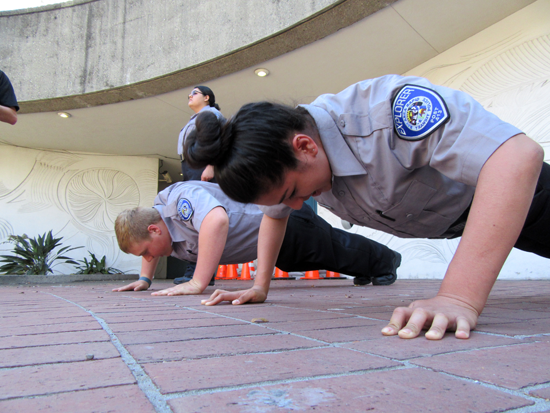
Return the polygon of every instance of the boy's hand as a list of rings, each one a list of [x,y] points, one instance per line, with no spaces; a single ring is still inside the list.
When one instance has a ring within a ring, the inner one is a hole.
[[[205,300],[201,300],[201,304],[206,305],[215,305],[221,302],[226,301],[231,301],[232,304],[235,305],[243,304],[248,302],[253,303],[261,303],[265,301],[267,297],[267,293],[262,289],[257,287],[253,287],[247,290],[241,290],[232,292],[221,290],[217,290],[211,295],[209,299]]]
[[[149,288],[149,284],[145,281],[141,280],[139,280],[122,287],[116,288],[112,290],[113,292],[132,291],[137,291],[146,290]]]
[[[192,278],[189,282],[183,283],[173,287],[155,292],[151,293],[151,295],[156,296],[166,296],[189,295],[200,294],[203,292],[203,288],[195,281]]]
[[[447,330],[455,331],[455,338],[465,339],[469,338],[471,330],[475,328],[479,314],[474,308],[463,302],[454,298],[439,295],[431,299],[414,301],[407,307],[399,307],[394,310],[389,324],[382,329],[382,334],[390,336],[398,334],[400,338],[408,339],[417,337],[420,333],[422,329],[428,329],[425,335],[426,338],[432,340],[438,340],[442,338]]]

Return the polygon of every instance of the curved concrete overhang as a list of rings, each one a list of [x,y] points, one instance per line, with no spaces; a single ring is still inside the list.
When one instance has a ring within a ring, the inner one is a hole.
[[[161,3],[150,1],[77,0],[56,5],[26,10],[0,13],[0,37],[8,41],[0,49],[0,57],[4,71],[21,75],[12,82],[18,93],[22,113],[48,112],[90,107],[133,100],[157,95],[208,81],[261,63],[319,40],[370,15],[397,0],[313,0],[305,3],[288,0],[275,0],[259,3],[255,0],[200,0],[174,0]]]

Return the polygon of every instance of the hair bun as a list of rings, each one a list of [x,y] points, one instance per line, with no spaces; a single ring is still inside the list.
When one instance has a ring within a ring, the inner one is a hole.
[[[220,156],[221,148],[221,144],[222,124],[215,114],[209,111],[199,113],[195,122],[195,128],[187,137],[184,146],[184,156],[189,165],[193,168],[203,168],[208,165],[217,165],[224,156]]]

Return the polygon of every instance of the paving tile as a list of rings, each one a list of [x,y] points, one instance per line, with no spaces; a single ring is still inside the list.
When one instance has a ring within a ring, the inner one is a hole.
[[[66,393],[60,393],[51,395],[32,398],[22,398],[0,401],[0,410],[4,413],[41,412],[48,413],[97,413],[101,412],[118,413],[154,413],[155,409],[140,390],[137,385],[125,385],[113,387]]]
[[[508,345],[521,344],[524,340],[480,334],[474,332],[467,341],[454,338],[454,333],[447,333],[442,340],[429,340],[422,336],[411,340],[405,340],[401,339],[397,336],[387,337],[383,337],[366,341],[359,341],[340,345],[343,347],[396,359],[403,360],[420,357],[424,357],[473,349]]]
[[[476,330],[491,333],[513,336],[544,334],[550,334],[550,319],[535,319],[533,320],[526,320],[507,323],[487,323],[476,327]]]
[[[291,321],[305,321],[328,320],[334,320],[341,319],[348,316],[340,314],[323,311],[305,311],[300,309],[271,306],[260,308],[254,308],[255,306],[250,305],[237,312],[238,311],[224,313],[224,315],[228,316],[249,322],[256,318],[263,318],[267,320],[271,323],[275,323]]]
[[[550,382],[550,359],[548,355],[550,348],[550,343],[531,343],[520,345],[495,348],[436,356],[411,361],[411,363],[456,375],[493,384],[511,389],[518,389],[529,386]]]
[[[28,348],[28,347],[13,349],[6,349],[0,350],[0,368],[22,366],[35,365],[49,363],[69,362],[86,360],[86,355],[93,355],[95,360],[109,358],[120,357],[118,350],[109,342],[95,342],[91,343],[84,343],[60,345],[53,345]]]
[[[244,324],[229,326],[223,326],[196,328],[177,329],[133,332],[128,333],[124,332],[116,335],[124,345],[167,342],[176,341],[181,341],[197,339],[214,338],[254,335],[273,334],[278,332],[254,325],[242,323]]]
[[[529,394],[535,397],[543,398],[544,399],[548,401],[550,401],[550,387],[545,387],[547,388],[542,388],[535,390],[529,392]]]
[[[148,331],[174,329],[180,329],[204,327],[212,327],[232,325],[243,325],[242,321],[221,317],[214,318],[205,318],[180,320],[162,321],[151,321],[141,322],[125,323],[109,324],[109,326],[115,333],[126,332]]]
[[[519,310],[515,309],[512,310],[494,307],[485,308],[480,318],[486,317],[489,318],[504,318],[512,320],[528,320],[545,318],[550,319],[550,314],[545,312],[539,311],[535,311],[520,309]]]
[[[186,341],[185,343],[178,342],[164,343],[158,343],[135,345],[128,345],[127,349],[135,359],[142,363],[157,361],[170,361],[197,358],[226,356],[247,353],[292,350],[322,346],[323,344],[317,341],[286,334],[271,335],[218,338]]]
[[[109,335],[104,330],[89,330],[87,331],[82,331],[55,333],[31,335],[4,337],[0,337],[0,349],[15,348],[40,346],[58,344],[80,343],[85,342],[110,341]]]
[[[377,325],[376,321],[358,317],[348,317],[346,318],[340,318],[324,320],[294,321],[274,323],[269,323],[269,327],[282,331],[297,333],[309,331],[324,330],[338,328],[359,327],[363,327]]]
[[[383,337],[381,332],[382,328],[388,323],[380,321],[371,321],[371,323],[369,324],[357,327],[349,327],[329,329],[319,330],[301,331],[300,335],[310,338],[320,340],[324,342],[331,343],[346,342],[377,339]]]
[[[77,322],[88,322],[93,318],[88,314],[63,317],[53,318],[40,314],[33,314],[32,316],[26,315],[5,317],[0,317],[0,324],[4,327],[25,327],[29,326],[52,325]]]
[[[15,335],[25,335],[49,333],[70,332],[93,330],[101,330],[102,328],[100,324],[93,318],[89,317],[86,322],[72,322],[52,324],[47,324],[28,326],[23,326],[19,327],[15,326],[4,328],[0,330],[0,337],[3,337]]]
[[[305,377],[399,366],[396,362],[340,348],[323,348],[276,353],[241,355],[206,359],[178,361],[174,362],[145,364],[144,368],[163,393],[177,392],[240,385],[258,382]]]
[[[125,364],[119,359],[109,359],[105,360],[95,360],[76,363],[64,363],[49,365],[15,368],[17,369],[0,369],[0,386],[3,390],[0,394],[0,400],[17,397],[43,395],[51,393],[73,391],[135,383],[135,379]]]
[[[406,303],[396,303],[395,305],[371,306],[350,307],[337,310],[345,314],[361,316],[369,318],[381,320],[385,321],[389,321],[393,312],[395,308],[399,306],[402,306]],[[330,311],[335,311],[334,309],[330,309]]]
[[[119,323],[125,323],[132,322],[136,323],[141,322],[165,321],[176,320],[187,320],[191,319],[195,320],[210,319],[218,317],[217,315],[179,309],[179,311],[172,310],[167,312],[166,308],[164,311],[136,313],[118,314],[102,315],[102,319],[111,325]]]
[[[215,412],[234,413],[307,411],[324,412],[439,412],[443,413],[456,412],[466,412],[475,413],[504,411],[532,405],[532,401],[496,390],[466,382],[440,374],[419,369],[405,369],[357,375],[304,381],[285,384],[259,386],[245,389],[171,399],[169,403],[175,413],[198,412]]]

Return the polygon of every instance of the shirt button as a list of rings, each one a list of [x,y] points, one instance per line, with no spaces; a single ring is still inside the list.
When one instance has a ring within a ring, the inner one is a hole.
[[[410,213],[406,215],[406,218],[409,219],[413,218],[414,215]]]
[[[341,127],[345,127],[346,123],[345,120],[341,119],[340,121],[340,125]]]
[[[343,197],[344,195],[345,197],[345,191],[340,191],[339,190],[338,195]]]

